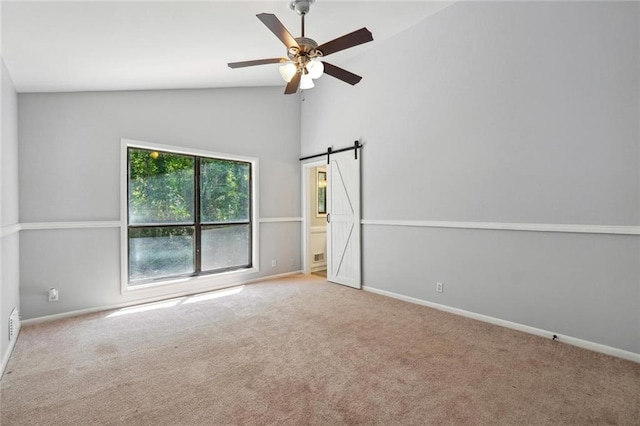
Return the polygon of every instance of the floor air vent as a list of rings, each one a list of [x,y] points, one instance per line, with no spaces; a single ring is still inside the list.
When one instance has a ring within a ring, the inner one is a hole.
[[[19,317],[19,313],[17,309],[18,308],[14,308],[9,318],[9,341],[12,341],[18,333],[20,325]]]
[[[314,256],[314,262],[324,261],[325,256],[324,253],[315,253]]]

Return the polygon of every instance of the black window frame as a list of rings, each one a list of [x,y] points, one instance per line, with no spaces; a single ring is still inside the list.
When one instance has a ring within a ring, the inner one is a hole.
[[[126,252],[127,271],[126,278],[127,288],[137,288],[169,281],[195,277],[214,275],[226,272],[252,269],[254,265],[253,253],[254,245],[254,187],[253,183],[254,175],[254,165],[253,161],[226,158],[213,155],[207,155],[141,146],[126,145],[126,154]],[[130,224],[130,154],[131,150],[138,150],[161,154],[176,155],[194,158],[193,199],[194,217],[192,222],[159,223],[149,224]],[[130,260],[131,251],[129,244],[130,229],[159,228],[174,228],[176,227],[193,227],[194,243],[194,272],[181,274],[175,274],[159,277],[131,281]],[[200,179],[202,159],[215,160],[248,165],[248,217],[247,221],[211,222],[202,222],[201,217],[201,201],[202,183]],[[247,264],[202,271],[202,228],[221,228],[235,225],[246,225],[248,229]]]

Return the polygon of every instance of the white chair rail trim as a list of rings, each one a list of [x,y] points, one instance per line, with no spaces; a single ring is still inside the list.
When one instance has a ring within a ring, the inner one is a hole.
[[[640,226],[589,225],[565,224],[551,224],[511,223],[471,222],[443,221],[392,220],[373,220],[365,219],[361,221],[362,225],[415,227],[438,228],[473,229],[521,231],[576,233],[599,234],[632,235],[640,235]]]
[[[118,228],[122,226],[121,221],[70,221],[66,222],[37,222],[18,224],[5,227],[2,227],[2,235],[3,237],[19,231],[38,230],[71,229],[104,228]],[[258,222],[261,223],[279,223],[302,222],[302,217],[272,217],[270,218],[260,218]]]
[[[22,228],[21,224],[17,223],[17,224],[8,225],[6,226],[2,226],[0,229],[0,238],[3,238],[19,232]]]
[[[600,234],[629,235],[640,235],[640,226],[565,224],[551,224],[472,222],[444,221],[398,220],[380,220],[362,219],[361,224],[367,226],[391,226],[437,228],[472,229],[520,231]],[[122,225],[120,221],[72,221],[67,222],[37,222],[8,225],[1,228],[1,236],[5,237],[20,231],[37,230],[90,228],[117,228]],[[303,222],[302,217],[270,217],[259,219],[259,223],[282,223]]]

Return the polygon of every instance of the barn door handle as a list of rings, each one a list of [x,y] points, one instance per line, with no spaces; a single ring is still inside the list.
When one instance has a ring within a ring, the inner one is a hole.
[[[327,213],[326,219],[328,224],[329,222],[330,224],[330,213]]]

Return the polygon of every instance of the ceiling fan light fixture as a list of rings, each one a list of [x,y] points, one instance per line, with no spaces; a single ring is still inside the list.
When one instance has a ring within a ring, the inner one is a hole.
[[[311,76],[309,73],[303,73],[302,77],[301,75],[300,89],[305,90],[315,87],[315,85]]]
[[[306,67],[312,79],[316,79],[321,77],[323,75],[324,71],[324,66],[321,60],[313,59],[307,63]]]
[[[291,62],[287,62],[280,65],[279,70],[280,74],[282,77],[287,83],[291,81],[297,71],[297,67],[295,63]]]

